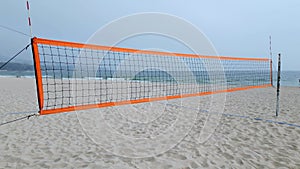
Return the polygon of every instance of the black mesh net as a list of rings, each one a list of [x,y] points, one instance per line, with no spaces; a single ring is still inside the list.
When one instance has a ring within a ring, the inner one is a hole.
[[[43,110],[51,110],[76,106],[95,105],[95,104],[108,106],[115,105],[119,103],[136,103],[194,96],[198,96],[207,93],[213,93],[216,91],[228,91],[236,89],[241,90],[256,87],[262,87],[270,85],[270,63],[268,59],[252,59],[220,57],[208,57],[193,55],[177,54],[158,52],[150,52],[138,50],[114,49],[99,49],[87,47],[83,47],[55,45],[42,43],[37,43],[38,52],[39,58],[40,68],[42,79]]]

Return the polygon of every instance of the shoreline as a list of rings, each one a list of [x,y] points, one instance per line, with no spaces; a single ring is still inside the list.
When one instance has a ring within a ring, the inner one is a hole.
[[[0,75],[0,78],[27,78],[31,78],[35,79],[35,76],[33,75],[29,75],[23,76],[21,75],[18,77],[18,75]],[[281,87],[299,87],[300,89],[300,82],[298,85],[297,82],[282,82],[281,80]],[[275,88],[277,83],[274,79],[273,85],[274,83],[274,86]],[[113,79],[125,79],[123,78],[110,78]],[[91,79],[96,79],[94,80],[99,79],[97,78],[93,78]],[[99,78],[100,80],[104,80],[100,78]],[[62,78],[65,79],[69,79],[67,78]],[[86,78],[81,78],[84,79]]]

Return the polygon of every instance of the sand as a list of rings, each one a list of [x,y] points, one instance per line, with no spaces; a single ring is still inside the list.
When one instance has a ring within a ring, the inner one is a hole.
[[[152,105],[137,105],[133,107],[128,106],[103,109],[101,111],[93,110],[35,117],[0,127],[0,168],[146,168],[300,168],[300,128],[294,125],[300,125],[300,87],[282,87],[280,112],[279,117],[275,117],[276,90],[273,88],[255,89],[230,93],[226,93],[225,105],[220,105],[224,110],[223,114],[217,114],[215,103],[210,101],[214,97],[215,101],[224,99],[224,95],[208,96],[183,100],[174,100],[167,105],[163,102]],[[21,112],[37,111],[36,91],[34,79],[26,78],[0,78],[0,123],[24,116]],[[121,138],[106,135],[101,127],[105,120],[120,135],[127,139],[138,138],[133,144],[127,143]],[[155,140],[157,135],[161,139],[158,145],[153,142],[146,145],[139,139],[148,138],[143,141]],[[162,137],[161,133],[169,135],[169,139]],[[169,127],[173,130],[165,130]],[[208,133],[202,132],[208,129]],[[201,111],[196,111],[198,107]],[[151,111],[151,115],[147,114]]]

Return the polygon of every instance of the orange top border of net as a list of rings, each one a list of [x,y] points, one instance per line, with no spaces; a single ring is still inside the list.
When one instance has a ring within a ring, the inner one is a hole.
[[[251,61],[270,61],[270,59],[268,58],[242,58],[238,57],[218,56],[211,56],[192,54],[175,53],[167,52],[162,52],[156,51],[142,50],[127,48],[113,47],[105,46],[90,44],[85,44],[72,42],[68,42],[55,40],[51,40],[33,37],[33,42],[39,44],[43,44],[57,46],[69,47],[78,48],[84,48],[96,50],[114,51],[117,52],[135,53],[144,54],[154,55],[169,56],[174,56],[192,58],[216,59],[223,60],[230,60]]]

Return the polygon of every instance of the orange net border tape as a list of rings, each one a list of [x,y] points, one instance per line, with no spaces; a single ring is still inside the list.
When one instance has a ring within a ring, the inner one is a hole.
[[[271,83],[258,86],[251,86],[232,88],[223,90],[215,91],[202,92],[198,93],[188,94],[169,96],[154,98],[149,98],[134,100],[114,102],[84,105],[66,107],[53,109],[43,110],[44,100],[43,92],[42,75],[39,54],[38,48],[38,44],[42,44],[58,46],[66,47],[81,48],[91,49],[98,50],[105,50],[109,51],[122,52],[135,53],[156,55],[167,56],[195,58],[215,59],[220,60],[229,60],[252,61],[256,61],[271,62],[271,60],[267,58],[241,58],[237,57],[217,56],[210,56],[191,54],[174,53],[143,50],[124,48],[104,46],[90,44],[86,44],[53,40],[39,38],[33,37],[31,43],[32,41],[32,49],[34,60],[35,74],[36,78],[37,92],[40,112],[39,110],[39,115],[44,115],[60,113],[73,111],[80,110],[84,110],[88,109],[106,107],[117,106],[127,104],[133,104],[149,102],[154,101],[166,100],[182,98],[200,96],[222,93],[227,92],[231,92],[250,89],[272,87]],[[272,77],[272,68],[270,68],[270,73]]]

